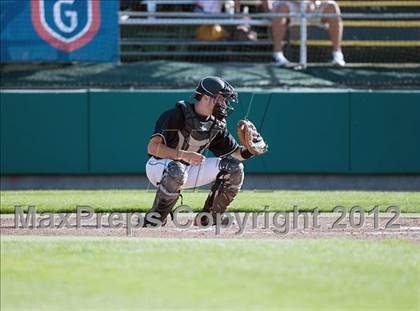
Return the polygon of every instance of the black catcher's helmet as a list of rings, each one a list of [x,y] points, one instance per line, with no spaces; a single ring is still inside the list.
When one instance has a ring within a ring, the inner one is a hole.
[[[216,103],[216,106],[214,107],[213,114],[216,118],[220,120],[224,120],[230,112],[234,110],[231,104],[239,102],[237,93],[233,87],[226,81],[218,77],[214,76],[209,76],[202,79],[199,83],[195,91],[196,94],[206,95],[211,97],[215,97],[220,94],[225,98],[226,107],[220,103]]]

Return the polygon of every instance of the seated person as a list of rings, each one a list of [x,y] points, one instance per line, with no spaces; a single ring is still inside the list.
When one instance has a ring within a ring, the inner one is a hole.
[[[216,0],[197,0],[196,3],[196,7],[194,11],[196,12],[211,13],[220,13],[222,12],[222,8],[224,4],[224,1]]]
[[[308,25],[325,25],[332,43],[332,59],[331,64],[339,66],[344,66],[345,62],[343,54],[341,50],[341,46],[343,30],[343,26],[342,19],[338,17],[328,17],[324,18],[314,18],[308,19]],[[290,63],[283,53],[283,42],[288,25],[299,25],[300,20],[296,17],[288,18],[274,18],[272,24],[273,48],[273,58],[276,64],[280,66],[288,66]],[[273,0],[263,0],[264,11],[270,12],[299,14],[300,10],[300,0],[287,1]],[[337,3],[332,0],[307,0],[306,9],[308,13],[340,14],[340,9]]]

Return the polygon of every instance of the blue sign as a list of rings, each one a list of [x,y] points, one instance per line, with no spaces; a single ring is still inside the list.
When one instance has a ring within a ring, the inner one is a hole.
[[[1,48],[0,62],[45,61],[70,62],[74,61],[89,62],[95,61],[108,62],[115,62],[119,60],[118,0],[0,0],[0,7],[1,31],[0,38]]]

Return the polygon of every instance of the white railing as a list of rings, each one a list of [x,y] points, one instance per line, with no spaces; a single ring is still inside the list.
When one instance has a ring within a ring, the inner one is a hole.
[[[286,14],[278,13],[247,13],[249,14],[239,13],[232,14],[224,13],[212,13],[190,12],[147,12],[125,11],[119,11],[120,16],[127,16],[131,18],[139,19],[143,18],[144,21],[147,21],[147,17],[165,18],[174,19],[181,19],[187,18],[192,19],[221,19],[225,20],[234,19],[240,20],[246,17],[252,20],[265,18],[269,21],[267,18],[292,17],[299,17],[305,14],[308,19],[312,18],[327,17],[340,17],[344,19],[420,19],[420,13],[368,13],[345,13],[339,14],[317,13],[290,13]]]
[[[300,64],[303,68],[307,66],[307,21],[308,15],[306,12],[306,5],[305,1],[301,1],[300,6],[301,19],[300,20],[300,43],[301,41],[300,48],[300,56],[299,61],[300,59]]]

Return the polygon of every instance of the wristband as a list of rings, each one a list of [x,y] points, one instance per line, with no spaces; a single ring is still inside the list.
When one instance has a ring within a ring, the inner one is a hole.
[[[254,156],[250,151],[243,146],[240,146],[240,153],[243,159],[245,159],[245,160],[250,158]]]

